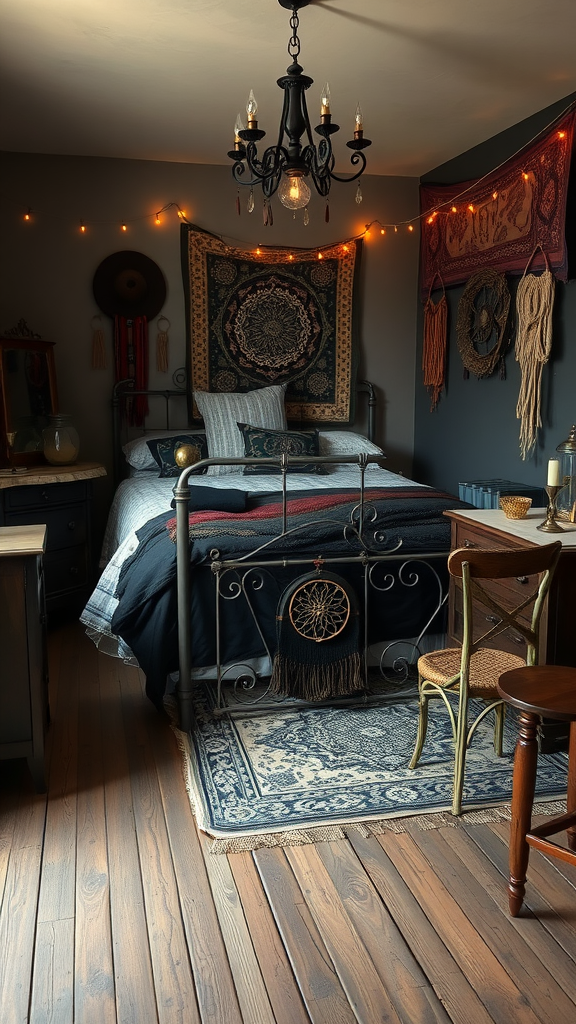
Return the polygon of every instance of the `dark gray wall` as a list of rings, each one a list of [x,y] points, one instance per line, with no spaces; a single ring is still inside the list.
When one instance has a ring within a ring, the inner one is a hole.
[[[171,209],[156,227],[153,214],[168,202],[178,202],[192,221],[236,244],[253,246],[259,243],[313,247],[359,235],[374,218],[393,223],[418,215],[418,179],[365,175],[362,181],[363,201],[359,207],[355,201],[355,185],[335,185],[331,192],[329,224],[324,221],[324,203],[317,196],[311,204],[310,224],[306,227],[275,201],[273,228],[263,226],[260,200],[252,216],[245,213],[246,191],[241,192],[243,212],[239,218],[235,208],[236,190],[229,167],[141,161],[4,153],[0,155],[0,217],[3,239],[0,249],[0,330],[10,329],[22,316],[41,337],[55,342],[60,408],[74,415],[81,437],[81,459],[101,460],[112,470],[110,403],[113,380],[111,320],[103,318],[109,364],[105,370],[91,370],[92,316],[99,313],[92,294],[92,279],[97,266],[108,254],[128,248],[143,252],[160,265],[167,282],[167,300],[162,312],[170,319],[170,374],[158,374],[154,367],[156,323],[151,323],[151,387],[171,387],[171,373],[185,363],[184,296],[180,263],[179,220]],[[374,381],[381,397],[377,436],[389,454],[390,466],[411,474],[413,442],[418,235],[405,230],[382,237],[377,229],[364,243],[360,293],[360,374]],[[97,486],[104,512],[111,493],[110,478]],[[21,216],[31,206],[32,222],[25,224]],[[78,231],[81,218],[88,226],[84,236]],[[121,233],[121,221],[126,220],[129,231]]]
[[[421,370],[423,311],[419,303],[418,344],[415,404],[415,447],[414,474],[418,479],[458,494],[458,481],[465,479],[503,478],[530,484],[544,484],[548,459],[576,421],[576,282],[571,280],[566,284],[556,283],[551,359],[544,369],[542,395],[542,427],[534,456],[523,462],[519,449],[519,424],[515,412],[520,383],[520,375],[512,340],[505,358],[506,379],[502,381],[497,374],[481,380],[471,376],[465,381],[455,331],[458,303],[465,285],[447,289],[449,323],[447,385],[436,410],[431,413],[428,395],[422,384]],[[481,177],[523,147],[570,104],[574,94],[425,175],[421,180],[448,184]],[[513,308],[518,278],[508,276]]]

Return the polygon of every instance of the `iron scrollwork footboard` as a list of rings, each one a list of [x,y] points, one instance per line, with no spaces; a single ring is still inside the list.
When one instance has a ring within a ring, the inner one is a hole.
[[[375,524],[376,512],[365,492],[365,469],[376,458],[364,456],[314,458],[319,461],[358,464],[360,480],[358,498],[346,520],[322,518],[322,522],[341,527],[342,554],[283,554],[278,551],[281,542],[289,541],[300,528],[290,529],[288,523],[286,475],[288,466],[307,459],[284,456],[259,461],[279,467],[281,474],[282,526],[279,533],[238,557],[224,558],[216,546],[211,550],[208,564],[199,569],[213,573],[216,629],[216,672],[214,710],[221,713],[249,704],[260,710],[276,706],[279,698],[273,698],[250,663],[237,658],[233,664],[223,665],[223,609],[226,604],[243,603],[260,638],[269,663],[274,657],[273,645],[262,627],[259,607],[276,608],[281,594],[277,573],[287,571],[295,574],[312,572],[353,573],[359,606],[361,627],[360,651],[363,680],[362,692],[347,699],[352,702],[377,698],[372,684],[373,672],[369,664],[370,619],[378,596],[392,591],[395,601],[403,600],[412,590],[416,596],[425,573],[434,590],[433,601],[428,596],[427,613],[416,634],[406,638],[381,636],[385,643],[377,666],[380,677],[397,684],[403,684],[420,655],[420,643],[445,605],[447,595],[446,580],[441,571],[446,563],[447,551],[426,551],[403,555],[401,540],[390,546],[388,536]],[[179,678],[177,692],[181,729],[190,730],[193,720],[192,643],[190,621],[191,592],[188,477],[193,467],[214,465],[244,465],[257,460],[235,459],[208,459],[183,471],[174,490],[176,517]],[[224,685],[232,682],[232,698],[224,694]]]

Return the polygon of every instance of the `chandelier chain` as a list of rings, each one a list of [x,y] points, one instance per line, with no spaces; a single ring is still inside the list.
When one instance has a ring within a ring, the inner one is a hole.
[[[288,43],[287,49],[290,56],[295,62],[300,54],[300,41],[297,32],[299,25],[299,19],[297,11],[293,8],[293,12],[290,18],[290,26],[292,30],[292,35]]]

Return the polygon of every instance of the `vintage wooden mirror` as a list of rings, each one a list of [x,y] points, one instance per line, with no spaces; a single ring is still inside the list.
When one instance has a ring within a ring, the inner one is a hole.
[[[55,365],[53,351],[54,343],[42,340],[28,329],[24,321],[20,321],[17,327],[0,337],[0,464],[4,467],[24,466],[43,462],[43,445],[42,430],[48,423],[48,417],[58,411]]]

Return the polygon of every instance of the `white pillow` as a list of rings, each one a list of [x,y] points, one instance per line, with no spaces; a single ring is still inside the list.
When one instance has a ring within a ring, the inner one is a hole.
[[[238,422],[247,423],[260,428],[283,430],[287,428],[284,401],[286,384],[270,386],[246,393],[218,393],[194,391],[194,400],[203,419],[206,433],[209,457],[244,458],[244,438],[238,426]],[[242,473],[242,467],[234,466],[212,466],[208,468],[208,475],[216,475]]]
[[[128,464],[135,469],[140,470],[153,470],[158,471],[158,465],[153,456],[147,444],[148,441],[157,438],[164,438],[173,436],[192,435],[205,432],[200,429],[190,429],[184,427],[178,430],[174,428],[169,430],[163,430],[150,433],[130,441],[123,445],[122,450]]]
[[[319,431],[319,447],[320,455],[327,456],[368,454],[386,458],[381,448],[362,435],[351,431],[333,431]],[[339,465],[326,465],[328,472],[348,471],[353,464],[347,463]],[[380,468],[377,463],[371,463],[366,467],[367,471]]]

